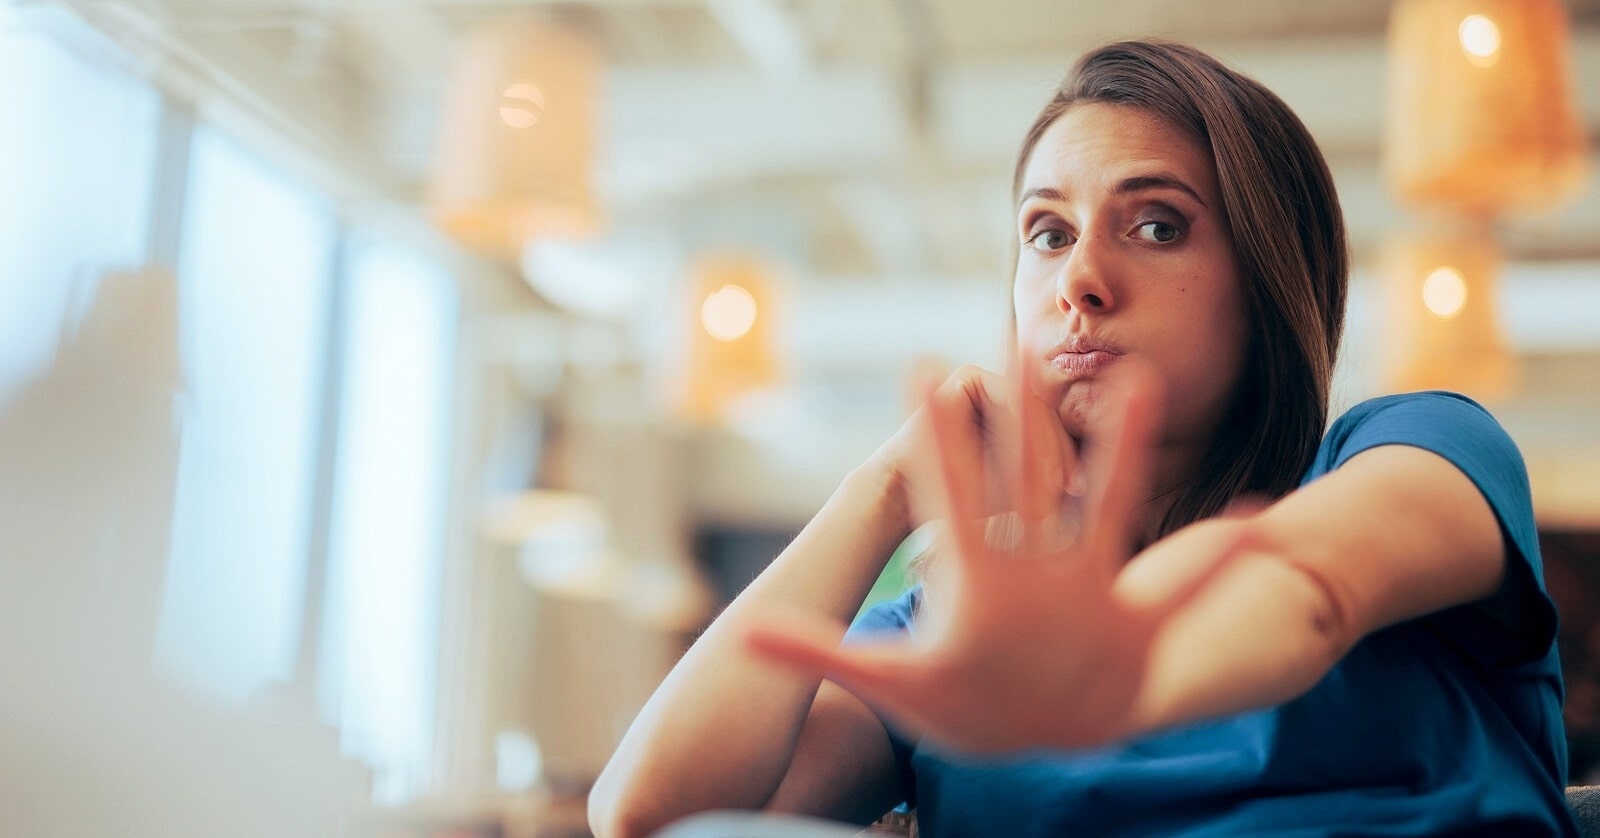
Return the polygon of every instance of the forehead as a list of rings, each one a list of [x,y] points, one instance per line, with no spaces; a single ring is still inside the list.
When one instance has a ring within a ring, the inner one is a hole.
[[[1144,110],[1129,106],[1100,103],[1086,103],[1073,106],[1050,125],[1031,152],[1022,180],[1022,194],[1041,187],[1053,187],[1072,194],[1076,189],[1108,186],[1130,176],[1162,171],[1191,184],[1212,207],[1219,191],[1214,164],[1208,149],[1186,133]]]

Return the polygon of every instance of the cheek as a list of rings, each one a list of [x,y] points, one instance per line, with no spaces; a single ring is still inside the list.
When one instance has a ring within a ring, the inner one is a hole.
[[[1233,359],[1236,367],[1241,365],[1249,339],[1250,322],[1247,312],[1247,305],[1236,281],[1227,291],[1218,302],[1219,313],[1215,327],[1217,335],[1217,350],[1220,356]]]
[[[1014,264],[1011,286],[1013,305],[1019,308],[1039,308],[1054,303],[1059,267],[1051,261],[1038,259],[1024,251]]]
[[[1014,283],[1011,298],[1011,314],[1017,345],[1031,351],[1043,349],[1045,342],[1053,338],[1040,336],[1049,333],[1048,312],[1042,307],[1046,304],[1040,301],[1030,288],[1022,283]]]
[[[1019,318],[1041,318],[1059,314],[1056,305],[1059,278],[1054,269],[1046,265],[1035,264],[1031,265],[1020,265],[1014,272],[1011,284],[1010,295],[1013,310]]]
[[[1026,276],[1019,270],[1013,277],[1011,285],[1011,303],[1014,316],[1020,326],[1024,320],[1036,318],[1039,305],[1039,295],[1036,287],[1038,283]]]
[[[1208,289],[1198,283],[1190,285],[1180,297],[1189,305],[1191,312],[1204,312],[1203,316],[1190,318],[1191,328],[1184,330],[1185,339],[1176,343],[1177,356],[1168,358],[1177,366],[1177,380],[1169,382],[1174,400],[1172,407],[1182,415],[1173,417],[1177,426],[1189,425],[1188,431],[1202,430],[1197,426],[1211,422],[1231,399],[1244,366],[1249,328],[1243,302],[1232,288]]]
[[[1237,272],[1229,265],[1214,264],[1210,270],[1200,274],[1192,274],[1180,283],[1170,300],[1186,314],[1185,318],[1193,327],[1187,330],[1193,349],[1207,352],[1210,361],[1218,361],[1236,356],[1244,343],[1248,327],[1247,306]]]

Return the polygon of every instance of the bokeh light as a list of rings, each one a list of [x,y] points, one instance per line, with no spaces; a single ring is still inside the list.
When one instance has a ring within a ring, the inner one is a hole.
[[[1459,314],[1464,306],[1467,298],[1466,284],[1461,274],[1452,267],[1440,267],[1431,272],[1424,280],[1422,291],[1423,303],[1431,313],[1442,319],[1449,319]]]
[[[706,298],[701,308],[701,322],[708,333],[717,340],[728,341],[736,340],[747,334],[754,325],[757,315],[756,301],[749,291],[737,285],[727,284]]]

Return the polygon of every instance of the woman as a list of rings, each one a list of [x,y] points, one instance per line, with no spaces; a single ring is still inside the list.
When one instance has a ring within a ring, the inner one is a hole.
[[[591,795],[591,821],[600,835],[638,835],[688,813],[715,808],[783,810],[866,824],[902,800],[915,804],[924,835],[1185,834],[1574,834],[1562,797],[1565,761],[1553,608],[1543,588],[1525,471],[1512,442],[1481,407],[1451,394],[1413,394],[1364,402],[1322,433],[1343,317],[1347,269],[1342,225],[1328,169],[1303,126],[1271,92],[1188,47],[1149,41],[1114,44],[1084,56],[1027,133],[1015,175],[1019,250],[1013,281],[1015,360],[1008,376],[964,368],[842,485],[808,527],[697,641],[640,714]],[[863,616],[841,649],[838,637],[895,546],[928,511],[949,524],[924,586]]]

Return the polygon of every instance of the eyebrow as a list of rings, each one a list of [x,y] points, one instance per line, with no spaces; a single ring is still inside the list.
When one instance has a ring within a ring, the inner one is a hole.
[[[1158,173],[1127,178],[1113,185],[1108,192],[1113,195],[1123,195],[1135,192],[1162,189],[1169,189],[1179,191],[1188,195],[1203,207],[1209,207],[1193,188],[1177,177],[1166,173]],[[1051,201],[1064,202],[1068,200],[1066,194],[1059,190],[1048,187],[1041,187],[1024,194],[1018,206],[1030,199],[1036,197]]]

